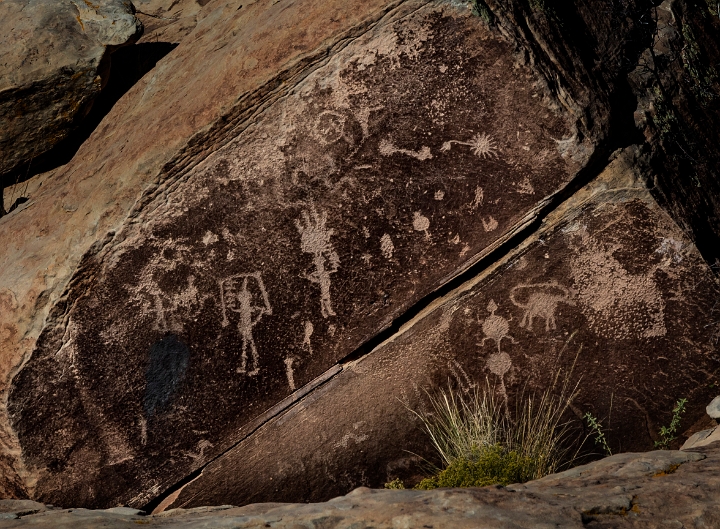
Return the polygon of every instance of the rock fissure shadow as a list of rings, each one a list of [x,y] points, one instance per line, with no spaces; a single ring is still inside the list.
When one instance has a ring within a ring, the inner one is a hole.
[[[178,43],[160,42],[150,42],[121,47],[113,52],[110,58],[110,71],[107,83],[85,116],[81,118],[78,126],[68,137],[61,141],[50,150],[38,156],[23,166],[12,172],[0,177],[0,194],[8,187],[20,184],[39,174],[52,170],[68,163],[120,98],[144,76],[153,69],[160,60],[177,47]],[[13,211],[28,199],[24,194],[15,192],[12,197],[5,197],[0,203],[0,217]],[[5,200],[9,200],[8,210],[4,211]]]

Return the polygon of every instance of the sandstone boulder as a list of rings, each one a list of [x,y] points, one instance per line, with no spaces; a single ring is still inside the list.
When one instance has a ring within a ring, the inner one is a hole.
[[[67,136],[89,110],[108,76],[109,56],[113,49],[135,41],[142,34],[142,25],[135,16],[133,6],[129,0],[99,0],[95,3],[71,0],[52,1],[46,0],[7,0],[0,4],[0,17],[2,28],[0,32],[0,179],[26,165],[34,158],[39,157]]]
[[[563,23],[513,2],[492,3],[491,26],[466,3],[422,0],[349,2],[338,0],[217,2],[205,5],[195,27],[165,59],[122,98],[69,164],[45,179],[22,210],[0,220],[0,333],[2,391],[8,402],[0,418],[5,491],[52,503],[90,507],[180,505],[268,500],[323,500],[363,484],[377,484],[414,464],[405,451],[428,452],[405,406],[423,406],[422,389],[453,381],[462,390],[489,376],[509,402],[524,383],[539,389],[555,366],[568,367],[570,348],[584,346],[576,374],[587,380],[578,410],[604,414],[612,400],[614,443],[621,448],[645,448],[676,397],[690,397],[694,416],[708,400],[703,377],[716,370],[712,338],[717,283],[690,241],[647,194],[642,149],[628,149],[593,186],[577,191],[596,176],[615,147],[628,144],[627,115],[615,103],[628,90],[621,64],[641,51],[623,44],[641,32],[642,23],[615,9],[598,21],[591,1],[574,3]],[[619,42],[601,38],[612,28]],[[558,28],[575,28],[566,41]]]
[[[522,485],[468,489],[445,489],[430,491],[357,489],[345,496],[335,498],[325,503],[297,504],[254,504],[239,508],[228,505],[187,509],[177,509],[146,517],[134,509],[120,508],[97,511],[82,509],[44,509],[36,514],[19,505],[17,510],[0,514],[0,528],[57,528],[88,529],[100,526],[113,529],[142,526],[172,528],[266,528],[295,529],[300,527],[349,529],[359,527],[385,528],[412,527],[442,527],[463,528],[491,527],[499,529],[563,527],[580,529],[584,527],[648,529],[658,527],[659,520],[666,526],[691,526],[700,523],[713,528],[719,523],[718,447],[710,447],[702,453],[667,451],[622,454]]]

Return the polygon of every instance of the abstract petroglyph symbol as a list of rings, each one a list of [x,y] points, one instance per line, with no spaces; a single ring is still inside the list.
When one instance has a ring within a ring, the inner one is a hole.
[[[516,306],[524,310],[520,326],[532,332],[534,319],[538,317],[544,319],[546,332],[557,328],[555,317],[558,304],[562,302],[569,305],[575,305],[574,301],[570,299],[570,295],[568,289],[560,285],[555,281],[526,285],[517,285],[510,290],[510,300]]]
[[[434,193],[434,199],[438,201],[442,201],[444,199],[445,193],[444,191],[440,190],[439,190]]]
[[[387,259],[391,259],[393,255],[394,249],[394,245],[391,238],[389,234],[384,234],[381,238],[380,243],[380,247],[382,255]]]
[[[529,176],[525,176],[522,182],[516,185],[516,189],[519,194],[534,194],[535,192],[534,188],[530,180]]]
[[[386,156],[390,156],[397,153],[403,154],[417,159],[423,161],[433,158],[429,146],[423,146],[419,151],[414,151],[395,147],[392,143],[385,139],[380,142],[379,149],[381,155]]]
[[[327,219],[327,213],[323,211],[320,215],[312,204],[309,211],[303,210],[301,218],[296,219],[295,223],[301,238],[301,248],[303,252],[313,255],[313,262],[315,269],[312,273],[303,276],[308,280],[319,285],[321,294],[321,313],[324,318],[336,315],[331,304],[330,288],[331,284],[330,275],[338,270],[340,262],[339,256],[334,250],[330,240],[335,231],[326,227]]]
[[[590,328],[600,336],[617,339],[648,338],[664,336],[667,331],[664,321],[664,316],[666,303],[661,290],[655,280],[655,272],[664,265],[656,265],[645,273],[635,274],[628,272],[613,254],[620,249],[619,245],[609,247],[584,233],[576,236],[581,242],[579,253],[570,261],[574,285],[583,315],[587,318]]]
[[[482,133],[478,133],[469,141],[450,140],[444,143],[441,148],[441,152],[449,151],[452,147],[452,144],[470,146],[473,153],[475,156],[485,159],[496,157],[498,157],[498,150],[493,139],[488,134]]]
[[[293,391],[296,389],[293,370],[292,365],[295,359],[294,357],[287,357],[284,361],[286,369],[286,375],[290,389]]]
[[[353,424],[353,432],[348,433],[343,436],[341,440],[334,444],[334,448],[347,448],[350,440],[352,440],[357,444],[363,442],[369,438],[368,434],[360,433],[354,433],[364,424],[364,420]]]
[[[494,231],[498,226],[498,221],[493,217],[488,215],[487,219],[483,218],[484,219],[481,219],[483,226],[484,230],[487,232]]]
[[[500,353],[493,353],[488,357],[486,365],[488,369],[500,379],[500,392],[503,397],[507,411],[507,402],[508,398],[504,378],[512,366],[511,357],[506,353],[502,352]]]
[[[662,237],[661,244],[654,252],[663,256],[663,261],[660,267],[666,267],[672,264],[678,264],[684,259],[683,252],[685,246],[682,241],[680,241],[670,238]]]
[[[424,216],[421,212],[414,212],[413,222],[413,226],[414,230],[424,232],[426,239],[430,239],[431,237],[429,233],[430,222],[428,218]]]
[[[307,350],[310,355],[314,354],[313,353],[311,342],[311,337],[314,331],[314,325],[309,321],[305,321],[304,326],[304,336],[302,346],[303,349]]]
[[[478,207],[482,206],[484,200],[484,196],[483,187],[477,186],[475,190],[475,194],[474,199],[470,205],[470,209],[473,211],[477,210]]]
[[[346,119],[342,114],[328,110],[319,114],[315,121],[313,128],[313,133],[322,144],[327,145],[338,141],[343,138],[344,132],[344,126]]]
[[[239,316],[237,325],[242,341],[241,366],[237,369],[237,373],[246,373],[252,377],[259,372],[259,357],[253,335],[253,327],[261,320],[264,315],[271,315],[272,311],[266,290],[259,272],[249,274],[239,274],[228,278],[220,282],[221,302],[223,316],[222,327],[230,325],[229,313],[237,313]],[[247,371],[248,349],[252,355],[253,369]]]
[[[185,455],[190,458],[197,461],[204,461],[205,457],[204,451],[214,446],[210,441],[206,440],[200,440],[197,445],[197,453],[189,452],[185,452]]]
[[[448,368],[458,384],[461,390],[466,394],[477,387],[477,383],[473,382],[469,376],[459,363],[454,358],[448,361]]]
[[[509,335],[509,320],[494,313],[498,310],[497,304],[491,299],[487,307],[490,314],[482,323],[482,329],[485,336],[479,345],[483,347],[487,340],[493,340],[496,344],[499,354],[501,351],[501,341],[506,338],[513,344],[517,343],[513,337]]]

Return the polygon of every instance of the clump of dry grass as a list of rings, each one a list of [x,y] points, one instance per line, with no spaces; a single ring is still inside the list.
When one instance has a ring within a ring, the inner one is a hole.
[[[497,483],[504,485],[536,479],[555,472],[565,463],[570,461],[572,423],[563,419],[578,391],[578,385],[570,382],[571,369],[562,379],[559,371],[548,388],[539,394],[523,392],[518,396],[514,414],[510,413],[507,406],[499,403],[494,390],[486,380],[485,387],[465,395],[454,390],[443,391],[436,397],[430,397],[432,411],[426,414],[414,412],[421,420],[445,468],[432,477],[422,481],[417,488],[430,488],[450,486],[482,486]]]

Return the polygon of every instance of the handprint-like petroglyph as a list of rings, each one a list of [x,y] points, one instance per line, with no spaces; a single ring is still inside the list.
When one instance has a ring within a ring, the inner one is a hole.
[[[397,153],[400,153],[417,159],[423,161],[433,158],[429,146],[423,146],[420,150],[416,151],[398,148],[385,139],[380,142],[379,149],[381,155],[386,156],[390,156]]]
[[[428,218],[423,215],[419,211],[414,213],[413,222],[413,226],[414,230],[424,232],[426,239],[430,239],[431,237],[429,233],[430,222]]]
[[[449,151],[452,147],[452,144],[470,146],[473,153],[477,157],[485,159],[498,157],[498,149],[493,139],[488,134],[482,133],[478,133],[469,141],[451,140],[444,143],[441,148],[441,152]]]
[[[520,326],[532,332],[534,319],[538,317],[545,319],[545,331],[557,329],[555,315],[558,304],[562,302],[569,305],[576,305],[570,297],[568,289],[560,285],[555,280],[550,282],[525,285],[518,285],[512,288],[509,296],[512,303],[524,311]],[[527,301],[518,300],[519,296]]]
[[[296,219],[295,223],[301,238],[301,248],[303,252],[313,255],[313,262],[315,269],[312,273],[303,276],[308,280],[319,285],[321,294],[321,313],[324,318],[336,315],[331,304],[330,288],[331,284],[330,275],[338,270],[340,264],[340,260],[330,241],[335,231],[326,227],[327,219],[327,212],[318,213],[312,204],[309,211],[303,210],[301,219]]]
[[[228,312],[240,314],[237,325],[242,339],[241,366],[237,369],[237,373],[246,373],[250,376],[256,375],[259,371],[259,355],[253,338],[253,327],[261,320],[264,315],[272,315],[272,310],[260,271],[249,274],[239,274],[228,278],[220,282],[221,304],[223,316],[222,326],[226,328],[230,323]],[[247,371],[248,349],[251,353],[253,369]]]
[[[496,344],[500,354],[501,341],[506,338],[512,343],[517,343],[513,337],[509,335],[509,320],[494,313],[498,310],[497,304],[491,299],[487,307],[490,314],[482,323],[482,329],[485,336],[482,341],[477,345],[483,346],[487,340],[493,340]]]

